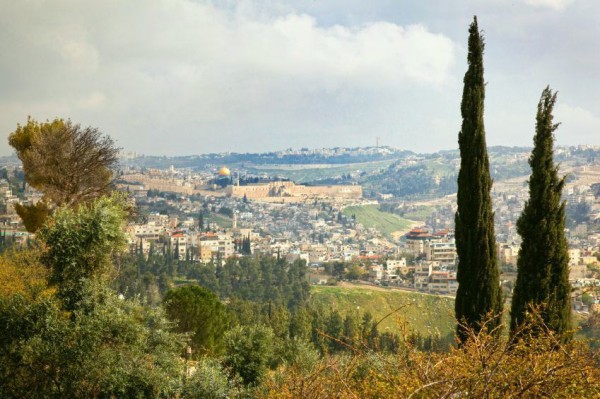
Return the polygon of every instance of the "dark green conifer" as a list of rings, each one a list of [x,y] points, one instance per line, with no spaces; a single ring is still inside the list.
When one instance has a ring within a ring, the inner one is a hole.
[[[200,211],[198,219],[199,231],[201,231],[201,233],[204,229],[204,216],[202,211]]]
[[[463,120],[459,138],[461,165],[458,178],[457,209],[455,220],[456,244],[458,259],[457,279],[459,284],[455,304],[455,314],[459,324],[457,331],[460,341],[464,342],[467,338],[465,327],[471,328],[476,332],[480,330],[482,321],[491,316],[488,328],[494,329],[498,324],[503,305],[497,261],[493,214],[490,193],[492,182],[489,172],[489,162],[487,153],[483,115],[484,111],[485,84],[483,74],[483,58],[484,42],[475,18],[469,29],[468,56],[468,69],[465,75],[461,111]]]
[[[252,254],[251,247],[251,242],[249,234],[248,236],[243,238],[242,243],[242,251],[241,249],[242,254],[250,255]]]
[[[526,313],[532,308],[536,308],[545,324],[564,339],[568,339],[568,333],[571,327],[570,292],[567,243],[564,232],[565,226],[565,202],[560,199],[565,178],[558,178],[558,168],[553,161],[553,133],[559,125],[553,123],[553,109],[557,96],[546,86],[538,104],[533,150],[529,161],[532,171],[529,181],[529,198],[517,223],[517,230],[522,238],[522,242],[518,260],[518,274],[512,300],[511,315],[511,331],[514,332],[526,318]]]

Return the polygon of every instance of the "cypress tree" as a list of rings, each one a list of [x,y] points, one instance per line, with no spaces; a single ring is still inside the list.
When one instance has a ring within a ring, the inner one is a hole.
[[[198,219],[199,229],[199,230],[201,233],[204,229],[204,218],[203,213],[204,212],[200,211]]]
[[[564,340],[568,339],[571,326],[570,293],[567,240],[564,233],[565,225],[565,202],[561,200],[564,177],[559,179],[558,168],[553,161],[553,133],[559,125],[553,123],[553,109],[557,96],[546,86],[538,104],[533,150],[529,161],[532,171],[529,181],[529,198],[517,223],[517,231],[522,238],[522,242],[518,260],[518,274],[513,295],[511,310],[511,330],[513,334],[525,320],[527,311],[532,307],[536,308],[547,327],[561,336]]]
[[[499,283],[499,274],[497,262],[493,215],[490,193],[492,182],[489,172],[489,162],[487,152],[483,117],[484,111],[485,84],[483,76],[483,58],[484,42],[475,18],[469,28],[468,57],[468,69],[464,77],[464,86],[461,106],[462,126],[459,135],[459,143],[461,163],[458,179],[457,210],[455,217],[455,236],[458,258],[457,280],[459,284],[455,304],[455,314],[459,324],[457,328],[458,337],[462,343],[467,339],[466,327],[478,332],[481,328],[483,320],[490,316],[487,326],[493,330],[499,323],[503,305],[502,294]]]

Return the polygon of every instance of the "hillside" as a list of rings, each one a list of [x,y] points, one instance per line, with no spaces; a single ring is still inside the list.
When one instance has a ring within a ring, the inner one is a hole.
[[[414,222],[410,220],[402,218],[396,215],[386,212],[381,211],[376,205],[367,205],[363,206],[352,206],[344,208],[342,212],[345,216],[349,217],[356,216],[356,222],[361,224],[366,228],[376,228],[385,235],[390,236],[393,232],[410,229]]]
[[[343,314],[358,311],[362,312],[369,311],[378,321],[394,310],[401,308],[398,312],[381,322],[380,331],[390,330],[394,332],[399,332],[404,321],[411,330],[426,336],[438,334],[442,337],[451,336],[454,332],[455,323],[454,318],[454,302],[452,298],[368,286],[316,286],[311,288],[311,302],[315,304],[322,304],[338,310]]]

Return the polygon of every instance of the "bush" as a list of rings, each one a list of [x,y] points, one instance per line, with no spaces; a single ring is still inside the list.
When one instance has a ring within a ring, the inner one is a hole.
[[[600,397],[600,355],[589,348],[585,341],[575,341],[565,344],[536,317],[532,316],[519,332],[518,339],[497,338],[495,333],[484,328],[477,333],[468,328],[468,338],[461,348],[453,348],[447,353],[424,352],[416,350],[406,343],[399,355],[387,355],[357,348],[353,355],[329,356],[314,367],[311,373],[296,372],[292,369],[282,369],[264,382],[264,398],[288,398],[292,397],[313,398],[329,397],[344,398],[503,398],[508,397],[531,398],[585,398]]]
[[[86,284],[83,291],[83,298],[75,312],[65,312],[56,298],[44,296],[28,299],[19,294],[0,298],[0,323],[3,327],[0,342],[0,396],[38,398],[63,397],[172,397],[178,388],[183,371],[179,355],[184,347],[182,336],[169,332],[170,324],[159,309],[154,310],[144,307],[136,300],[123,300],[106,287],[96,284]]]
[[[235,380],[230,381],[227,372],[216,360],[204,357],[197,362],[193,374],[186,382],[182,393],[184,398],[189,399],[225,399],[235,397],[239,390],[234,383]]]
[[[231,368],[233,372],[241,377],[245,385],[252,386],[257,385],[265,375],[274,350],[273,344],[275,337],[271,328],[261,325],[256,325],[252,326],[239,326],[227,332],[224,337],[225,355],[225,364]]]

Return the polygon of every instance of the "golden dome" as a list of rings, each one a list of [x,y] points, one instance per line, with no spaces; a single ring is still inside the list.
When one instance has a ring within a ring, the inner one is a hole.
[[[226,167],[224,166],[220,168],[218,172],[219,176],[230,176],[231,174],[230,170]]]

